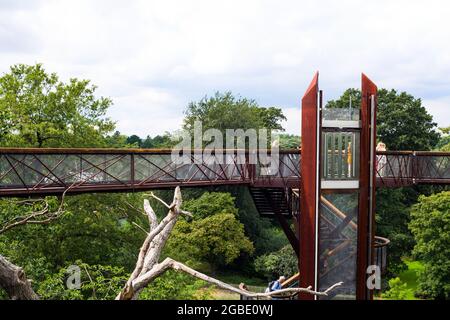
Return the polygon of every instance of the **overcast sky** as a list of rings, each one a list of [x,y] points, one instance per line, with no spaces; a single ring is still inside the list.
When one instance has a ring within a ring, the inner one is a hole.
[[[230,90],[245,97],[254,98],[261,106],[277,106],[283,108],[288,120],[284,125],[289,133],[300,134],[300,100],[315,71],[320,70],[320,84],[325,100],[336,98],[346,87],[360,87],[360,73],[365,72],[379,87],[400,89],[421,98],[439,126],[450,126],[450,1],[260,1],[212,1],[134,1],[88,0],[56,1],[0,0],[0,73],[7,72],[10,65],[18,63],[43,63],[48,72],[57,72],[63,80],[73,77],[89,79],[99,87],[98,94],[112,98],[115,103],[108,115],[117,122],[117,128],[125,134],[152,135],[178,129],[181,124],[184,109],[189,102],[218,91]]]

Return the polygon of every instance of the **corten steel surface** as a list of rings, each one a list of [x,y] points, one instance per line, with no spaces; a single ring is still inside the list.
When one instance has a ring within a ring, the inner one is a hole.
[[[319,137],[317,133],[318,129],[318,95],[319,91],[318,80],[318,71],[311,82],[302,99],[302,127],[301,131],[302,139],[302,149],[301,172],[302,172],[300,194],[300,210],[299,221],[297,225],[299,237],[299,248],[300,254],[299,259],[300,287],[306,287],[315,286],[315,250],[316,212],[317,190],[317,155],[316,148]],[[299,299],[306,300],[313,300],[315,296],[306,294],[299,294]]]
[[[371,167],[376,163],[375,154],[375,145],[371,138],[371,133],[373,129],[376,133],[376,104],[377,86],[364,74],[362,74],[361,85],[361,122],[360,145],[360,168],[359,191],[358,230],[358,236],[356,286],[356,298],[360,300],[371,298],[371,293],[367,290],[366,281],[367,275],[366,271],[368,266],[373,264],[372,259],[371,247],[374,240],[372,230],[375,222],[374,218],[375,198],[375,184],[371,185],[371,181],[375,181],[375,170],[371,171]],[[372,99],[374,103],[375,110],[371,110]]]
[[[260,166],[245,162],[244,164],[212,165],[204,163],[180,166],[175,166],[170,160],[171,150],[135,149],[33,149],[0,148],[0,196],[18,196],[60,194],[67,190],[67,194],[86,192],[125,192],[174,187],[178,185],[196,187],[200,186],[241,184],[264,188],[299,188],[301,154],[299,150],[280,150],[280,169],[276,175],[261,176]],[[416,184],[450,184],[450,152],[396,151],[377,152],[376,178],[378,187],[398,187]]]

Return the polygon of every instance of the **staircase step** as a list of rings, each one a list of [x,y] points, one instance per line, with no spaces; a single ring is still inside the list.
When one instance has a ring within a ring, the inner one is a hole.
[[[274,212],[275,210],[280,214],[287,216],[291,215],[288,204],[285,189],[279,188],[250,187],[249,189],[255,205],[260,215],[268,217],[271,216],[273,217],[276,213]]]

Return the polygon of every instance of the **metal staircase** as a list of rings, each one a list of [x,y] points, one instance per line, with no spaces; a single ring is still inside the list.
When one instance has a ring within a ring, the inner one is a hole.
[[[286,217],[292,217],[292,212],[290,202],[289,189],[281,188],[272,188],[250,187],[249,190],[253,199],[255,205],[260,215],[268,217],[273,216],[277,214],[282,215]]]

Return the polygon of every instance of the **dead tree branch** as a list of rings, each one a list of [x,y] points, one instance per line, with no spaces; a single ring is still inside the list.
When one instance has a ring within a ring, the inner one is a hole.
[[[64,201],[67,190],[62,194],[60,203],[58,207],[55,211],[51,211],[49,203],[46,199],[34,199],[24,200],[14,203],[17,204],[31,204],[36,205],[36,203],[40,203],[43,208],[39,210],[34,210],[24,215],[15,217],[5,223],[0,229],[0,235],[16,227],[28,224],[47,224],[54,220],[58,219],[64,212]]]
[[[128,300],[137,299],[141,291],[150,283],[167,270],[171,269],[184,272],[221,288],[247,297],[254,298],[264,297],[268,298],[282,294],[290,294],[302,292],[320,296],[327,296],[329,292],[343,284],[340,282],[335,284],[323,292],[313,291],[312,287],[304,288],[289,288],[267,293],[257,293],[238,288],[206,275],[170,258],[166,258],[161,262],[159,262],[160,254],[179,216],[182,215],[192,216],[192,214],[181,209],[182,201],[181,192],[179,186],[175,190],[173,202],[169,205],[152,193],[149,195],[160,202],[169,209],[167,216],[158,224],[155,214],[148,201],[144,199],[144,209],[148,216],[150,224],[150,230],[140,250],[135,269],[128,280],[125,286],[115,299],[120,300]]]

